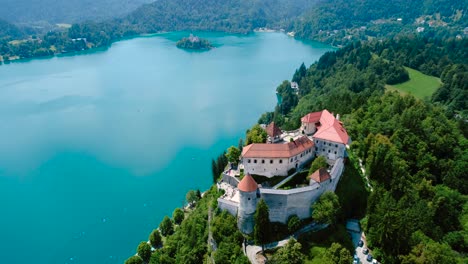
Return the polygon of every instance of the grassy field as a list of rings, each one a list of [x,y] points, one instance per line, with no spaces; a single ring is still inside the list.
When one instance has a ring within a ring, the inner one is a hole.
[[[405,67],[409,74],[410,80],[406,82],[400,84],[394,85],[386,85],[386,90],[396,90],[403,94],[411,94],[420,99],[429,98],[437,89],[441,83],[439,78],[427,75],[424,74],[416,70],[409,68]]]

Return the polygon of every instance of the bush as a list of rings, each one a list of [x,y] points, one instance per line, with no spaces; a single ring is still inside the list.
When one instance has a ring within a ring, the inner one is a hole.
[[[301,221],[297,215],[292,215],[288,220],[288,224],[287,222],[289,232],[293,233],[294,232],[298,230],[301,224]]]

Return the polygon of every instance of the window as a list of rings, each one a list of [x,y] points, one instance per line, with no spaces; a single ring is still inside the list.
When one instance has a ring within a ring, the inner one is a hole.
[[[295,160],[297,160],[297,156],[296,155]]]
[[[337,151],[335,151],[334,154],[337,154]]]
[[[251,163],[251,159],[248,159],[248,163]]]
[[[316,144],[320,143],[318,142],[320,141],[316,140]]]
[[[325,149],[323,149],[323,152],[325,152]]]
[[[337,148],[338,146],[336,143],[335,147]]]
[[[254,163],[257,163],[257,161],[258,160],[254,159]]]
[[[266,163],[265,162],[265,160],[262,160],[262,164]]]
[[[301,157],[304,155],[301,153],[300,156]]]
[[[329,143],[329,146],[331,146],[331,143]]]
[[[293,162],[293,158],[292,157],[290,161]]]
[[[318,147],[315,147],[315,150],[318,151]]]
[[[270,164],[273,164],[273,160],[270,160]]]
[[[328,153],[330,153],[330,150],[328,150]]]
[[[280,165],[282,162],[281,158],[279,161]]]

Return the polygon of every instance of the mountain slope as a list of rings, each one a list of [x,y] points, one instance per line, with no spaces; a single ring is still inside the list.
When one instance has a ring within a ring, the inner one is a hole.
[[[2,20],[0,18],[0,39],[3,38],[8,37],[14,39],[22,38],[24,36],[24,32],[16,26],[12,24],[7,22],[8,21]]]
[[[90,20],[102,20],[120,16],[128,13],[134,10],[143,4],[151,2],[153,0],[67,0],[63,1],[53,0],[0,0],[0,18],[15,23],[31,23],[41,21],[45,21],[51,23],[75,23]]]
[[[376,37],[389,37],[404,32],[415,32],[418,27],[424,28],[425,33],[435,34],[439,31],[448,32],[452,35],[463,34],[462,29],[468,26],[468,19],[466,14],[468,10],[468,0],[416,0],[412,1],[400,0],[322,0],[315,6],[305,13],[295,24],[293,28],[297,37],[320,40],[336,45],[345,44],[357,40],[365,40]]]
[[[166,0],[162,0],[142,6],[121,20],[119,21],[124,25],[129,26],[138,32],[151,32],[177,30],[209,30],[235,32],[240,32],[245,33],[259,27],[280,27],[287,24],[291,20],[299,15],[313,5],[316,0],[298,0],[294,1],[282,0],[186,0],[179,1]]]

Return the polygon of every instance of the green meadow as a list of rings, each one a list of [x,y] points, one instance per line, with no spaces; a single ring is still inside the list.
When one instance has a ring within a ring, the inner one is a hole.
[[[420,99],[431,97],[433,93],[437,90],[441,84],[441,82],[439,78],[427,75],[420,72],[410,68],[406,67],[404,68],[408,71],[410,80],[403,83],[398,84],[394,85],[386,85],[387,90],[396,90],[403,94],[411,94]]]

